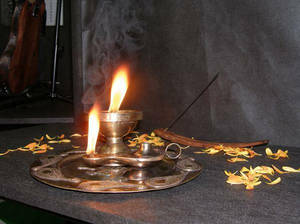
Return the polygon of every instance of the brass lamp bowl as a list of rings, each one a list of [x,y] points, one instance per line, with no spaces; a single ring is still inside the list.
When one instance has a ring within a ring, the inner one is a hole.
[[[106,138],[106,144],[98,149],[97,153],[102,154],[130,154],[131,152],[129,148],[125,145],[123,141],[123,137],[129,134],[136,126],[138,121],[143,119],[143,114],[141,111],[129,110],[121,110],[117,112],[100,111],[99,118],[100,116],[100,134]]]

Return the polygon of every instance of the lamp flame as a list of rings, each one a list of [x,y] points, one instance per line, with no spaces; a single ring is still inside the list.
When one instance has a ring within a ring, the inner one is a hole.
[[[89,114],[89,118],[88,135],[88,143],[86,151],[86,154],[90,155],[91,154],[95,154],[95,150],[98,136],[100,125],[100,123],[98,115],[98,110],[96,106],[94,106],[90,112]]]
[[[123,66],[124,67],[119,68],[116,73],[113,82],[111,92],[111,99],[109,108],[109,112],[117,112],[119,109],[127,90],[128,86],[128,71],[127,67]]]

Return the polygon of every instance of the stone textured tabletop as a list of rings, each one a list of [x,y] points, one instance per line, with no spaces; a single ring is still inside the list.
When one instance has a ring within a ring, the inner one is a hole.
[[[39,157],[28,152],[12,152],[0,158],[0,197],[15,200],[32,206],[91,223],[273,223],[300,223],[300,173],[282,175],[282,182],[273,186],[262,184],[256,187],[254,191],[247,191],[243,186],[227,184],[223,170],[239,170],[243,165],[247,166],[268,165],[274,164],[279,166],[288,165],[296,168],[300,168],[300,148],[282,147],[288,149],[290,158],[285,160],[275,161],[262,157],[256,157],[248,162],[232,164],[227,162],[223,155],[216,155],[212,156],[201,154],[192,154],[203,166],[203,171],[195,180],[180,186],[166,190],[131,194],[103,194],[85,193],[63,190],[48,186],[33,179],[29,173],[30,164]],[[60,133],[73,133],[69,125],[44,125],[10,131],[1,132],[0,141],[0,152],[4,152],[8,148],[15,148],[29,143],[33,137],[38,137],[44,134],[56,135]],[[56,147],[52,153],[57,153],[71,147],[67,144]],[[189,148],[184,153],[192,153],[195,149]],[[265,147],[259,147],[256,151],[263,151]],[[271,147],[276,149],[279,147]]]

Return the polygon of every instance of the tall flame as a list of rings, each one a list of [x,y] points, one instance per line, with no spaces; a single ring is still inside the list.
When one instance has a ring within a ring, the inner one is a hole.
[[[88,137],[88,143],[86,151],[86,154],[90,155],[95,153],[96,144],[98,136],[100,125],[100,123],[98,115],[98,110],[96,106],[94,106],[90,112],[89,114],[89,118]]]
[[[111,99],[109,108],[109,112],[117,112],[119,109],[127,90],[128,86],[128,71],[127,67],[122,67],[117,70],[117,71],[114,78],[111,91]]]

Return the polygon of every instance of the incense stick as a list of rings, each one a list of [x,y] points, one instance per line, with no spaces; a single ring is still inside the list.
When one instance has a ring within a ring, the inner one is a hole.
[[[167,130],[174,126],[175,123],[184,115],[197,100],[201,97],[214,82],[218,77],[219,75],[219,71],[208,84],[196,97],[180,114],[175,118],[165,130]]]

